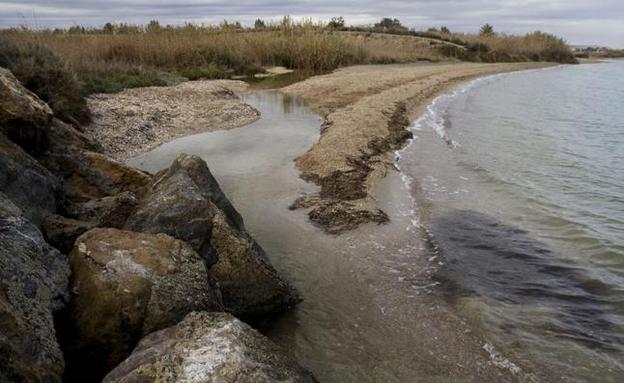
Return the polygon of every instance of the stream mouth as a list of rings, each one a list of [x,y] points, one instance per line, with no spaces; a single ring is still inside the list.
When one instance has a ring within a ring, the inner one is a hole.
[[[244,220],[248,230],[263,248],[275,268],[297,287],[304,300],[292,311],[278,318],[262,331],[312,371],[321,382],[456,382],[496,382],[521,380],[554,381],[565,377],[593,381],[619,381],[623,345],[623,299],[617,276],[589,266],[582,258],[566,257],[576,250],[549,238],[544,221],[569,240],[569,223],[541,214],[547,209],[537,204],[534,193],[520,200],[518,154],[510,159],[509,169],[505,168],[505,155],[521,147],[514,138],[512,148],[498,154],[481,150],[491,138],[505,139],[505,132],[483,132],[472,143],[462,123],[454,118],[453,99],[433,105],[413,127],[415,138],[398,155],[398,172],[391,172],[369,191],[391,222],[383,225],[368,224],[339,236],[327,234],[310,222],[305,211],[287,209],[299,197],[319,192],[317,186],[301,180],[293,161],[318,141],[322,119],[299,101],[275,91],[262,90],[244,94],[243,99],[261,112],[261,119],[249,125],[231,130],[210,132],[176,139],[129,161],[131,165],[154,173],[166,167],[182,152],[202,157]],[[466,98],[473,93],[460,91],[453,94]],[[541,231],[528,224],[539,220]],[[538,72],[513,76],[537,76]],[[506,81],[504,76],[497,76],[495,81]],[[535,175],[534,168],[525,173]]]
[[[252,124],[231,130],[211,132],[180,138],[130,160],[129,164],[150,172],[156,172],[167,167],[181,153],[198,155],[205,160],[226,194],[244,218],[246,228],[265,250],[271,262],[301,293],[303,301],[292,311],[274,321],[264,332],[324,382],[407,382],[412,381],[451,382],[455,381],[498,382],[513,379],[513,373],[492,363],[481,336],[446,303],[433,277],[442,260],[427,249],[427,237],[417,223],[414,201],[407,191],[399,173],[393,171],[375,187],[374,194],[380,208],[387,212],[391,221],[383,225],[369,224],[339,236],[328,235],[309,221],[305,209],[292,211],[287,208],[299,197],[318,192],[318,187],[301,180],[293,162],[318,140],[322,119],[296,100],[275,91],[255,91],[243,96],[244,101],[261,111],[261,118]]]

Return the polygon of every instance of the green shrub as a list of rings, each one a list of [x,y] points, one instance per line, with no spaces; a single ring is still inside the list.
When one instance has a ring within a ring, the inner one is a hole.
[[[98,72],[83,73],[84,83],[83,95],[88,95],[98,93],[115,93],[130,88],[153,86],[164,86],[175,85],[186,80],[186,78],[170,73],[157,71],[152,69],[136,68],[127,70],[114,69]]]

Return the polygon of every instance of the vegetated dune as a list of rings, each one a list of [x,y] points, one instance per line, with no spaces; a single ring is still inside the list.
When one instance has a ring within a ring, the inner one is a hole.
[[[405,27],[397,31],[362,27],[333,28],[327,25],[305,22],[297,23],[286,17],[281,23],[261,28],[244,28],[239,25],[201,26],[189,24],[179,27],[161,26],[157,23],[146,26],[112,25],[102,28],[84,28],[76,26],[66,30],[0,30],[0,65],[12,70],[22,82],[28,83],[36,69],[29,58],[34,55],[39,57],[38,65],[51,69],[53,73],[60,74],[64,61],[80,81],[83,95],[114,92],[127,88],[154,85],[171,85],[189,79],[221,79],[262,72],[265,66],[280,66],[316,74],[351,65],[429,61],[515,62],[524,61],[553,61],[570,63],[575,61],[573,54],[563,40],[550,34],[534,32],[522,36],[498,34],[487,35],[408,31]],[[55,59],[42,57],[53,54]]]
[[[320,139],[310,150],[297,159],[296,164],[303,178],[319,185],[321,189],[319,194],[299,198],[292,207],[312,207],[309,217],[329,232],[337,233],[354,228],[363,223],[372,222],[382,223],[388,220],[386,214],[377,208],[369,192],[375,181],[394,165],[391,152],[401,147],[412,134],[405,129],[432,98],[462,81],[482,75],[533,68],[540,68],[553,64],[537,63],[480,64],[474,63],[457,63],[453,64],[423,64],[372,66],[357,66],[341,69],[331,74],[314,77],[281,89],[284,93],[301,98],[325,118]]]

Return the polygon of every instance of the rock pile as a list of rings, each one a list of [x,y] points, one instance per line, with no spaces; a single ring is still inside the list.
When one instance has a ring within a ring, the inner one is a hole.
[[[259,244],[246,231],[243,220],[217,184],[205,162],[196,156],[180,155],[169,168],[153,176],[106,157],[86,133],[53,117],[51,109],[35,95],[24,88],[9,71],[0,68],[0,349],[0,381],[58,382],[63,381],[98,381],[104,377],[111,382],[159,381],[164,382],[314,381],[313,377],[264,337],[238,319],[265,318],[293,307],[300,299],[294,288],[275,271]]]

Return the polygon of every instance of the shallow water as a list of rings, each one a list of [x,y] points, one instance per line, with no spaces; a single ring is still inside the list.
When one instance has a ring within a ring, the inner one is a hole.
[[[566,381],[624,382],[624,107],[624,60],[604,64],[569,66],[497,76],[478,80],[436,100],[413,126],[416,139],[400,155],[399,165],[409,185],[422,221],[430,230],[445,259],[445,264],[436,277],[450,292],[463,314],[472,318],[504,352],[520,360],[557,371]]]
[[[298,196],[317,190],[300,179],[292,161],[318,140],[321,119],[295,100],[274,91],[258,91],[245,96],[246,101],[262,111],[262,119],[246,127],[179,138],[129,162],[152,173],[168,166],[180,152],[203,157],[245,221],[247,227],[266,251],[273,264],[301,291],[304,301],[294,311],[278,319],[266,333],[325,382],[494,382],[518,379],[525,381],[623,381],[622,353],[624,316],[622,301],[624,211],[622,201],[624,152],[622,95],[624,62],[611,64],[572,66],[487,77],[437,99],[414,125],[415,140],[398,154],[400,172],[392,172],[373,190],[378,203],[391,216],[390,225],[369,225],[340,236],[328,236],[309,222],[304,210],[291,211],[287,208]]]
[[[418,381],[442,382],[467,381],[498,381],[510,375],[507,367],[494,367],[481,339],[440,297],[432,276],[439,264],[435,251],[429,251],[426,238],[414,221],[413,201],[404,186],[398,173],[392,173],[378,188],[379,202],[391,217],[393,223],[381,226],[370,225],[354,232],[336,237],[325,234],[308,221],[305,210],[289,211],[288,206],[303,193],[315,192],[316,187],[302,181],[294,167],[294,160],[318,140],[321,119],[296,101],[273,91],[260,91],[245,96],[245,101],[261,110],[262,118],[252,125],[232,130],[207,133],[177,139],[130,161],[132,165],[154,172],[167,167],[178,154],[184,152],[198,155],[205,159],[224,190],[245,219],[246,226],[266,251],[273,265],[299,288],[304,300],[294,311],[279,318],[266,332],[273,340],[292,353],[323,382],[365,382],[372,381],[395,382]]]

